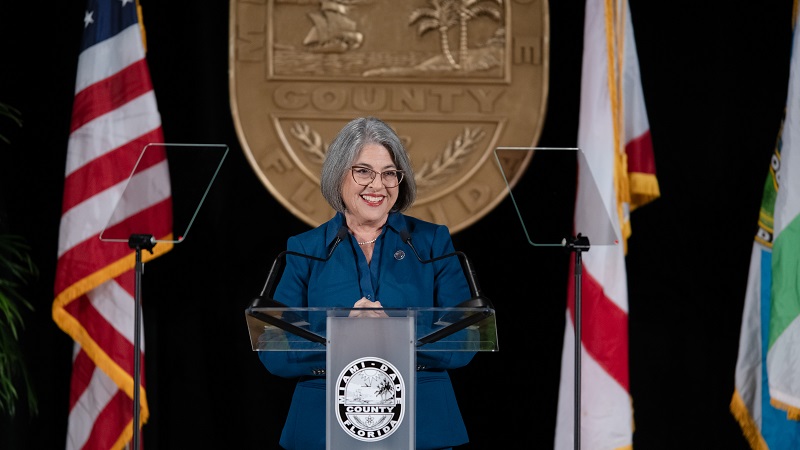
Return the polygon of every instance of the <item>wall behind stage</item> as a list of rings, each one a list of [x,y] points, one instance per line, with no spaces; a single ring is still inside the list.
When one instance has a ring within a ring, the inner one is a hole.
[[[746,443],[729,410],[748,264],[764,182],[785,102],[791,35],[791,0],[766,2],[712,1],[681,9],[674,3],[630,0],[662,197],[633,214],[634,233],[629,245],[631,387],[636,419],[634,441],[636,449],[712,448],[747,449]],[[233,128],[228,101],[228,2],[181,3],[143,1],[150,67],[167,142],[226,143],[233,149],[188,239],[168,254],[146,265],[143,281],[147,398],[152,412],[142,436],[147,448],[275,448],[291,395],[292,382],[269,375],[250,349],[243,311],[251,298],[259,293],[273,258],[284,248],[286,237],[308,229],[272,198],[246,163]],[[6,2],[0,14],[0,100],[21,109],[25,125],[18,129],[2,121],[0,128],[13,144],[0,144],[0,208],[4,225],[27,238],[42,274],[29,293],[37,311],[27,314],[21,340],[39,399],[39,414],[30,418],[24,407],[17,418],[0,422],[0,449],[64,449],[69,400],[72,342],[50,319],[65,161],[84,1],[62,2]],[[552,448],[563,336],[568,254],[562,250],[529,246],[511,204],[505,200],[497,209],[454,237],[457,248],[471,257],[483,290],[496,306],[501,351],[479,354],[470,366],[451,372],[472,442],[464,448],[495,448],[500,439],[531,442],[534,448]],[[540,145],[562,147],[576,144],[584,1],[557,1],[550,3],[551,56],[549,102]],[[543,220],[569,230],[572,210],[544,211]],[[516,188],[520,195],[535,191],[539,175],[533,166]]]

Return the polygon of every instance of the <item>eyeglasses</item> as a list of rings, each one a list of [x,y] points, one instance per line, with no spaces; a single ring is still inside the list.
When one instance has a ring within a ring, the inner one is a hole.
[[[382,182],[384,187],[391,188],[398,186],[403,179],[404,175],[404,172],[400,170],[390,170],[379,172],[373,170],[366,167],[358,166],[352,166],[351,169],[352,177],[356,183],[362,186],[367,186],[374,181],[376,175],[380,174]]]

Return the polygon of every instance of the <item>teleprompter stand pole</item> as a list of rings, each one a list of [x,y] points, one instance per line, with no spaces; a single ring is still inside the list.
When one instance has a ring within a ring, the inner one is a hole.
[[[141,281],[144,268],[142,261],[142,250],[148,250],[152,255],[152,250],[156,243],[155,239],[152,235],[144,234],[132,234],[129,239],[128,243],[130,248],[135,249],[136,258],[135,269],[135,305],[134,328],[134,359],[133,418],[133,440],[131,448],[134,450],[140,450],[139,440],[140,434],[140,402],[141,370],[140,366],[141,362],[140,347],[141,299]]]
[[[578,233],[577,236],[570,241],[565,241],[566,249],[575,253],[574,275],[575,287],[575,336],[574,359],[575,362],[574,371],[574,450],[580,450],[580,444],[581,426],[580,421],[581,399],[581,302],[582,252],[589,251],[590,245],[588,238]]]

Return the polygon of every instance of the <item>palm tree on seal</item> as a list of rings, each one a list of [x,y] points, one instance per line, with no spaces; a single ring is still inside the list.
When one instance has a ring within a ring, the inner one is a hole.
[[[450,49],[448,36],[447,34],[450,28],[458,24],[460,20],[460,16],[456,3],[452,0],[428,0],[433,8],[420,8],[412,11],[409,20],[410,26],[419,21],[418,28],[418,32],[421,37],[429,31],[438,30],[440,35],[440,44],[442,52],[450,65],[456,69],[460,69],[460,65],[454,58]]]
[[[480,16],[487,16],[497,21],[501,19],[501,11],[493,5],[486,4],[490,2],[502,5],[503,0],[460,0],[458,7],[459,23],[460,27],[459,50],[459,62],[462,67],[466,66],[468,54],[468,22]]]

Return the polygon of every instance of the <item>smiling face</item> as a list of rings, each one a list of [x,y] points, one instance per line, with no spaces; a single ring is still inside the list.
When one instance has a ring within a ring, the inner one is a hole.
[[[356,183],[350,170],[346,170],[344,177],[342,195],[346,208],[345,215],[348,224],[351,228],[361,226],[382,226],[385,222],[391,209],[397,200],[399,185],[388,189],[384,186],[380,175],[376,176],[374,180],[367,186],[362,186]],[[363,148],[353,164],[358,166],[367,167],[377,172],[381,172],[397,168],[391,157],[390,152],[382,145],[371,143]]]

